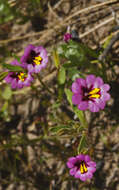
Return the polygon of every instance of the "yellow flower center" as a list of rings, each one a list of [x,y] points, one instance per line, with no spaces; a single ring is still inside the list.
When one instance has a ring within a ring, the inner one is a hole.
[[[83,174],[87,172],[88,171],[86,166],[84,162],[80,164],[80,170],[81,174]]]
[[[99,94],[100,90],[100,88],[95,88],[88,93],[90,99],[91,98],[100,98],[101,95]]]
[[[39,56],[38,56],[34,58],[33,62],[37,65],[41,64],[42,58]]]
[[[27,74],[22,72],[21,71],[18,75],[19,80],[24,81],[27,76]]]

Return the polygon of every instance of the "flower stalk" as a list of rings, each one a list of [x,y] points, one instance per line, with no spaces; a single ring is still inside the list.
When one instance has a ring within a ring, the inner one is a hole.
[[[38,76],[37,74],[38,78],[39,81],[42,85],[49,93],[55,95],[52,93],[54,92],[50,90],[48,86],[44,83],[39,74]]]

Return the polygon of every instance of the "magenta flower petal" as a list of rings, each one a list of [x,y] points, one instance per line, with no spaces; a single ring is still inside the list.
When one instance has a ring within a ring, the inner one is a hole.
[[[29,64],[27,67],[27,68],[30,73],[34,73],[35,71],[35,70],[32,64]]]
[[[13,60],[10,64],[16,66],[21,66],[21,65],[17,60]]]
[[[11,88],[15,89],[17,87],[17,83],[16,79],[13,79],[11,82]]]
[[[47,52],[45,48],[41,46],[36,46],[36,47],[30,44],[31,45],[28,45],[25,49],[23,56],[21,57],[21,61],[24,66],[24,68],[29,69],[27,70],[31,73],[39,73],[42,69],[46,67],[48,62],[48,57]]]
[[[72,169],[70,169],[70,174],[71,176],[75,175],[77,168],[75,167]]]
[[[79,78],[75,80],[77,81],[75,82],[78,82],[78,85],[81,87],[79,88],[86,87],[86,83],[85,79]]]
[[[75,163],[76,158],[74,157],[70,157],[68,160],[69,162],[74,163]]]
[[[85,155],[85,160],[84,158],[85,162],[89,162],[90,160],[90,156],[89,155]]]
[[[88,75],[86,78],[86,83],[88,88],[92,87],[91,86],[94,82],[96,77],[93,75]]]
[[[94,161],[90,161],[89,163],[88,161],[88,165],[94,167],[96,167],[96,163]]]
[[[22,81],[18,81],[17,84],[16,88],[20,89],[23,88],[23,82]]]
[[[106,103],[105,102],[102,98],[102,96],[100,99],[96,99],[95,102],[96,104],[97,102],[97,106],[101,109],[104,109]]]
[[[69,33],[65,33],[63,39],[66,43],[67,42],[71,39],[72,39],[72,35]]]
[[[34,49],[36,47],[30,44],[25,48],[24,54],[21,58],[21,62],[24,63],[26,63],[27,58],[31,52],[33,48]],[[26,66],[27,66],[27,65],[26,64]]]
[[[91,179],[93,176],[93,174],[96,170],[96,163],[92,161],[91,162],[90,156],[82,154],[78,155],[76,157],[72,157],[68,159],[67,166],[70,170],[69,172],[71,176],[74,176],[75,178],[79,178],[80,180],[85,181],[88,179]]]
[[[96,171],[96,167],[88,167],[88,171],[94,173]]]
[[[89,172],[86,174],[86,179],[91,179],[93,177],[93,173]],[[95,169],[96,171],[96,168]]]
[[[97,77],[93,75],[89,75],[85,78],[87,79],[78,78],[73,82],[72,86],[72,90],[73,94],[72,99],[73,104],[77,105],[78,109],[81,110],[85,110],[89,109],[92,112],[97,112],[101,109],[104,109],[105,106],[107,101],[110,99],[110,94],[106,92],[110,89],[110,86],[108,84],[104,84],[104,83],[101,77]]]
[[[72,86],[72,92],[75,93],[79,93],[81,91],[80,86],[77,81],[73,83]]]
[[[109,91],[110,87],[108,84],[105,84],[101,86],[101,90],[104,91]]]
[[[110,99],[110,94],[108,93],[104,93],[102,96],[102,100],[107,101]]]
[[[17,60],[13,60],[10,64],[15,66],[19,66],[23,68],[26,68],[25,64],[21,62],[20,64]]]
[[[42,66],[37,66],[39,65],[35,66],[34,71],[35,73],[39,73],[42,68],[40,67]]]
[[[30,86],[32,81],[34,80],[34,79],[30,73],[16,72],[9,72],[7,76],[6,76],[4,80],[7,82],[5,83],[11,83],[11,88],[15,89],[18,88],[19,89],[24,87],[25,86]]]
[[[82,175],[81,173],[80,178],[81,181],[86,181],[87,180],[87,176],[86,175]]]
[[[78,94],[74,94],[72,97],[72,100],[73,104],[77,105],[78,104],[79,104],[82,98],[82,96]]]
[[[88,101],[81,101],[78,105],[78,109],[83,110],[84,110],[88,109]]]
[[[75,157],[71,157],[71,159],[70,157],[67,163],[68,168],[73,168],[74,166],[75,161],[76,163],[76,158]]]
[[[11,83],[11,79],[12,80],[10,76],[11,71],[10,73],[9,71],[8,75],[3,79],[7,82],[5,83]]]
[[[99,106],[94,103],[96,102],[89,101],[89,103],[88,107],[91,112],[98,112],[99,110]]]
[[[94,84],[94,88],[98,88],[102,86],[104,84],[102,78],[101,77],[97,77]]]
[[[69,162],[67,162],[67,167],[69,168],[73,168],[73,164]]]
[[[17,60],[13,60],[10,64],[16,66],[20,66],[20,67],[25,69],[25,65],[23,63],[19,63]]]
[[[80,171],[77,171],[74,176],[76,178],[80,178],[81,174]]]
[[[81,154],[77,156],[76,155],[76,159],[81,161],[84,160],[85,160],[85,155]]]
[[[100,104],[98,105],[100,109],[102,109],[103,110],[106,104],[106,102],[104,101],[100,101]]]

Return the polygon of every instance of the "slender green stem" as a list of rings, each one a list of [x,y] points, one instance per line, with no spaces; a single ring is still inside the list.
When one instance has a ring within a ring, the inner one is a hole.
[[[86,112],[83,112],[84,116],[84,124],[85,128],[88,128],[88,123],[86,117]]]
[[[31,83],[31,88],[36,91],[38,91],[37,87],[32,84]]]
[[[49,93],[55,95],[53,93],[49,88],[42,80],[40,76],[38,74],[38,79],[42,85]]]
[[[85,116],[85,112],[80,110],[79,111],[77,107],[73,107],[73,110],[79,119],[81,123],[84,128],[88,128],[88,124]]]

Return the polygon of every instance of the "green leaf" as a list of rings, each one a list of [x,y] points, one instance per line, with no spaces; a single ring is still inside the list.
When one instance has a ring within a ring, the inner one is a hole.
[[[76,114],[80,121],[83,127],[87,127],[87,123],[84,115],[84,112],[80,110],[75,106],[73,108],[74,113]]]
[[[71,127],[68,125],[69,126],[65,125],[58,125],[60,126],[55,126],[50,128],[50,131],[54,133],[56,133],[60,132],[64,130],[69,130]]]
[[[66,44],[61,44],[57,49],[57,53],[60,55],[58,56],[65,57],[65,53],[67,49],[67,44],[65,43]]]
[[[56,49],[53,50],[53,55],[54,61],[56,68],[59,68],[60,63],[59,56]]]
[[[65,89],[65,93],[67,97],[67,99],[71,106],[75,114],[76,114],[80,121],[83,127],[87,127],[87,122],[84,115],[84,112],[80,110],[75,106],[73,106],[72,99],[72,95],[73,95],[72,91],[66,88]]]
[[[13,19],[14,17],[13,11],[8,2],[3,0],[0,0],[0,24],[7,22]]]
[[[6,101],[3,105],[0,111],[3,112],[7,111],[8,109],[8,101]]]
[[[74,64],[71,63],[71,61],[67,61],[67,62],[63,64],[63,67],[67,69],[75,66],[74,65]]]
[[[95,59],[99,57],[97,56],[99,56],[97,52],[86,45],[81,43],[79,45],[84,51],[86,56],[89,57],[95,58]]]
[[[62,102],[64,91],[64,85],[59,85],[58,90],[58,98],[59,102]]]
[[[75,68],[74,66],[73,68],[69,68],[68,71],[68,77],[73,81],[75,81],[76,78],[81,78],[79,77],[84,78],[83,74],[78,70],[80,69]]]
[[[66,88],[65,89],[65,93],[67,97],[67,99],[71,106],[73,106],[72,101],[72,94],[74,93],[70,92],[72,91]]]
[[[0,81],[2,81],[8,74],[8,72],[4,72],[0,73]]]
[[[15,155],[15,159],[20,160],[21,160],[21,158],[19,154],[17,152]]]
[[[87,148],[86,137],[84,134],[81,138],[80,142],[77,149],[78,154],[83,153],[86,148]]]
[[[12,91],[10,87],[8,86],[7,85],[4,91],[3,90],[2,96],[5,100],[9,100],[10,99],[12,95]]]
[[[5,68],[9,69],[11,71],[15,72],[20,71],[24,71],[24,69],[22,67],[18,66],[16,66],[8,64],[3,63],[2,66]]]
[[[68,68],[76,66],[81,66],[81,65],[85,66],[85,62],[87,65],[88,61],[88,60],[85,54],[85,52],[82,47],[80,47],[79,43],[77,43],[73,41],[70,40],[70,42],[68,44],[64,45],[65,44],[61,45],[59,53],[59,55],[67,59],[68,59],[69,62],[63,65],[63,66]]]
[[[83,63],[87,62],[87,60],[83,50],[80,48],[77,49],[73,47],[68,47],[68,48],[65,54],[66,58],[70,60],[72,64],[70,65],[73,66],[78,66],[82,64]]]
[[[59,108],[61,104],[59,101],[57,101],[53,103],[52,108],[55,109]]]
[[[64,67],[61,67],[58,74],[58,80],[60,85],[61,83],[61,85],[65,83],[66,77],[66,72]]]
[[[79,119],[83,120],[84,116],[84,115],[83,111],[79,110],[77,107],[73,107],[73,109],[75,113]]]
[[[104,49],[109,45],[110,41],[112,38],[112,32],[108,37],[106,41],[104,42],[103,47]]]
[[[64,67],[68,69],[69,68],[74,67],[78,67],[80,66],[84,68],[89,68],[90,64],[90,61],[93,59],[97,59],[98,55],[98,53],[94,50],[88,47],[88,46],[81,43],[78,43],[74,41],[70,40],[69,43],[65,44],[63,44],[58,48],[58,52],[60,56],[67,59],[68,61],[67,63],[63,64]]]
[[[20,57],[19,57],[13,53],[12,56],[21,64],[22,64],[20,60]]]

